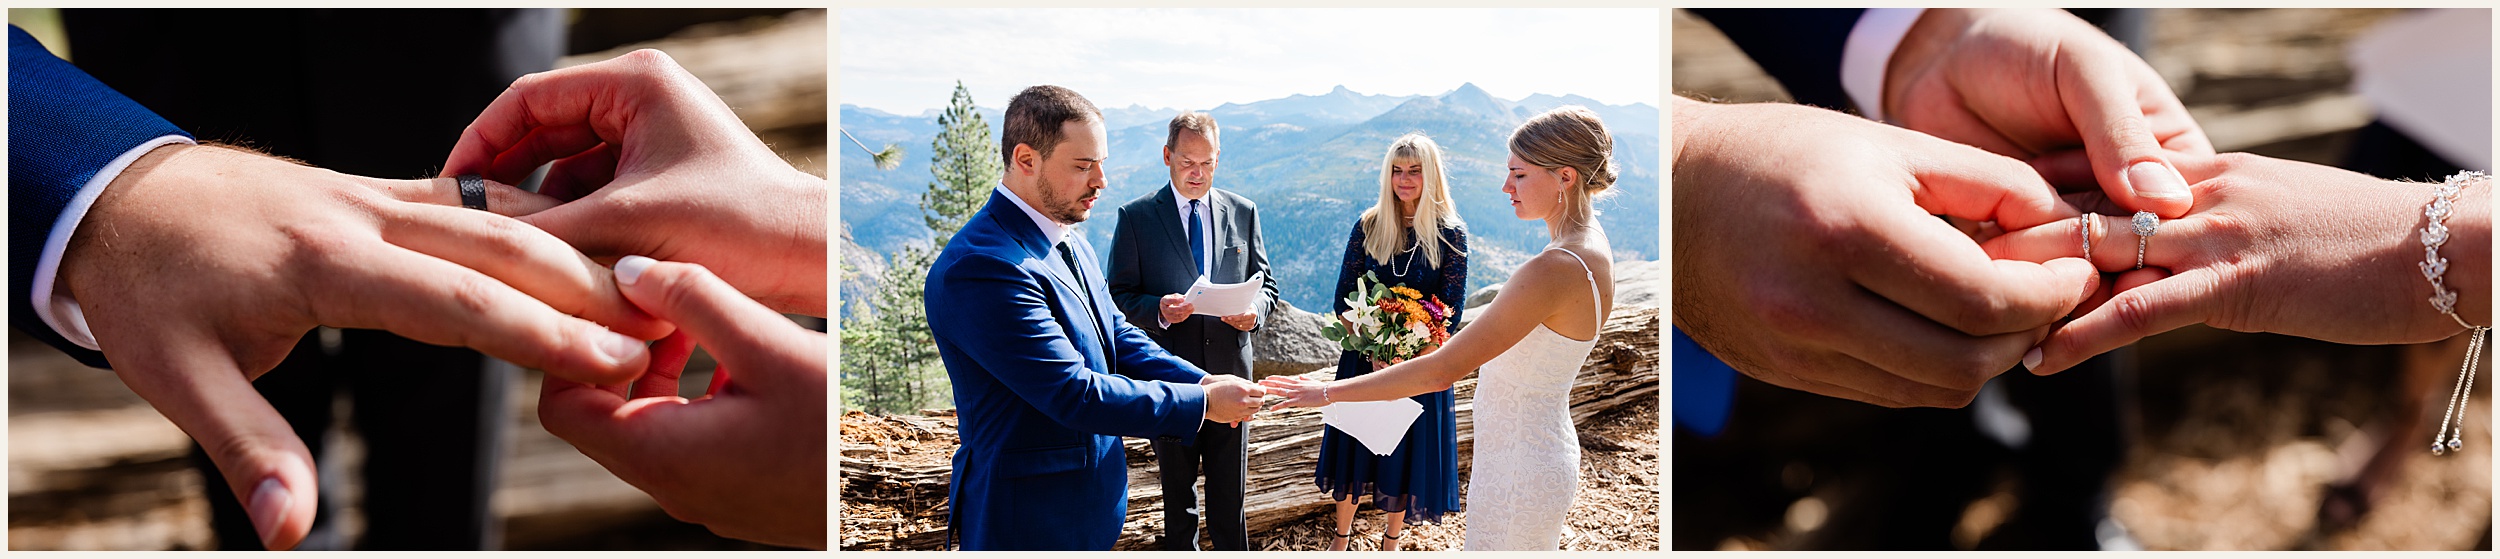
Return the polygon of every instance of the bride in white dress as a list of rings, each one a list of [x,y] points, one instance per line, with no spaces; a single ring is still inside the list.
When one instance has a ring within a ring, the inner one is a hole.
[[[1282,375],[1261,381],[1286,400],[1275,407],[1315,407],[1335,402],[1391,400],[1445,389],[1472,371],[1481,374],[1474,405],[1474,456],[1467,494],[1466,550],[1557,550],[1566,512],[1571,506],[1578,483],[1579,449],[1568,406],[1574,378],[1593,349],[1613,294],[1609,243],[1597,222],[1591,200],[1611,186],[1616,177],[1611,155],[1612,139],[1594,111],[1570,105],[1531,118],[1511,134],[1506,192],[1519,220],[1544,220],[1553,243],[1519,267],[1487,309],[1437,351],[1360,377],[1330,382]]]

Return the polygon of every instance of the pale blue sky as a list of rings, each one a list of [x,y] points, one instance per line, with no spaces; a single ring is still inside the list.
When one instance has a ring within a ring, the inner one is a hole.
[[[995,107],[1021,88],[1045,82],[1072,88],[1102,106],[1207,109],[1225,102],[1243,102],[1325,92],[1340,84],[1364,94],[1438,94],[1470,81],[1498,97],[1515,100],[1533,93],[1578,94],[1609,104],[1661,103],[1660,12],[1654,9],[1559,9],[1537,10],[1434,9],[1200,10],[1133,9],[847,9],[839,11],[839,101],[905,115],[943,106],[957,80],[963,80],[981,105]]]

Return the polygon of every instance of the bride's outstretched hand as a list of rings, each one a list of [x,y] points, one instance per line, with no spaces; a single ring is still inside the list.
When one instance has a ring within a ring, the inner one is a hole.
[[[520,218],[598,259],[637,255],[701,264],[745,294],[780,312],[826,317],[826,210],[830,190],[825,180],[797,170],[777,156],[707,85],[658,50],[640,50],[609,60],[529,75],[515,81],[466,129],[444,165],[445,176],[476,172],[489,179],[518,184],[543,164],[551,164],[541,191],[569,203]]]
[[[2341,343],[2370,344],[2427,342],[2447,338],[2464,329],[2432,306],[2421,235],[2435,184],[2389,181],[2320,165],[2241,154],[2175,159],[2193,185],[2195,206],[2184,218],[2162,221],[2142,245],[2144,269],[2135,270],[2139,240],[2127,215],[2100,215],[2093,226],[2090,259],[2103,272],[2124,272],[2109,291],[2085,303],[2083,312],[2042,341],[2036,373],[2047,374],[2151,335],[2200,322],[2234,331],[2279,333]],[[2459,298],[2455,308],[2465,321],[2489,325],[2490,186],[2477,181],[2465,187],[2445,225],[2450,234],[2439,254],[2451,261],[2441,275]],[[1983,244],[1992,257],[2036,261],[2079,256],[2086,227],[2079,217],[2008,233]]]
[[[1325,393],[1327,381],[1308,378],[1297,375],[1280,375],[1263,378],[1259,383],[1268,389],[1271,396],[1284,396],[1284,401],[1270,405],[1268,409],[1279,409],[1309,407],[1318,407],[1326,404]]]

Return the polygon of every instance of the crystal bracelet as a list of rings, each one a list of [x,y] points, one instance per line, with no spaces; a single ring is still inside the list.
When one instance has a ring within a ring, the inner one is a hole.
[[[2433,289],[2429,302],[2438,310],[2469,330],[2475,328],[2454,311],[2458,294],[2446,286],[2444,276],[2450,262],[2438,253],[2448,238],[2449,230],[2443,222],[2452,212],[2455,199],[2459,197],[2465,184],[2469,181],[2484,177],[2484,173],[2473,171],[2462,171],[2451,176],[2434,188],[2434,199],[2428,204],[2423,212],[2427,222],[2420,234],[2420,241],[2425,251],[2425,260],[2418,265]]]
[[[2485,177],[2484,172],[2462,171],[2450,176],[2434,189],[2434,198],[2422,212],[2428,222],[2419,235],[2425,251],[2425,260],[2418,265],[2433,289],[2433,294],[2428,300],[2435,308],[2466,328],[2470,338],[2467,357],[2448,402],[2447,410],[2433,440],[2432,451],[2435,455],[2462,450],[2462,422],[2460,414],[2470,394],[2473,378],[2480,360],[2487,328],[2471,325],[2454,311],[2458,294],[2447,287],[2443,277],[2449,262],[2438,253],[2448,237],[2449,231],[2443,221],[2451,214],[2457,199],[2468,182]],[[2455,430],[2449,427],[2455,420]]]

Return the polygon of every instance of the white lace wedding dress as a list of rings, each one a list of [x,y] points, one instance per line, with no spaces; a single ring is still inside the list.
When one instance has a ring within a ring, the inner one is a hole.
[[[1557,550],[1566,513],[1575,498],[1580,451],[1569,411],[1569,396],[1576,375],[1596,345],[1596,338],[1574,341],[1540,324],[1535,331],[1481,367],[1474,403],[1474,458],[1467,496],[1464,550]],[[1590,283],[1593,305],[1603,305],[1593,275],[1576,253],[1564,250],[1580,262]],[[1597,317],[1602,328],[1605,314],[1600,307]]]

